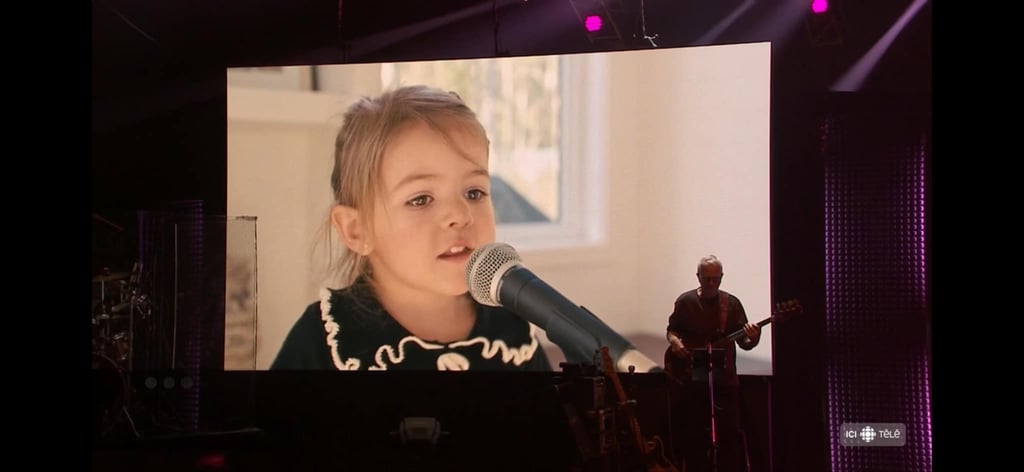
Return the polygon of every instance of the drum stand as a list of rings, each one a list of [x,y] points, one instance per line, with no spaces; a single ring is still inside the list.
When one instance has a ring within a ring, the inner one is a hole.
[[[110,357],[119,368],[128,371],[132,371],[135,348],[136,314],[140,315],[144,319],[148,317],[147,311],[149,304],[146,295],[140,293],[137,281],[139,267],[137,263],[129,279],[129,273],[111,273],[107,270],[93,278],[93,282],[99,284],[99,304],[93,308],[92,320],[93,330],[93,352]],[[116,282],[119,290],[110,290],[108,282]],[[120,324],[114,326],[115,322]]]
[[[138,293],[138,264],[129,277],[129,273],[112,273],[107,269],[93,278],[93,283],[99,283],[99,304],[93,308],[92,318],[93,330],[92,358],[94,410],[94,440],[106,440],[109,434],[113,434],[122,421],[136,440],[140,436],[128,408],[131,401],[131,390],[128,377],[133,367],[135,332],[137,311],[144,319],[149,305],[146,295]],[[116,282],[118,289],[112,291],[107,282]],[[127,316],[127,331],[123,324],[113,325],[118,321],[123,322]]]
[[[93,278],[93,282],[99,284],[100,293],[98,306],[94,306],[92,315],[93,335],[93,350],[99,353],[108,354],[112,343],[112,322],[113,318],[112,313],[115,309],[108,295],[107,283],[125,278],[128,274],[112,274],[105,270],[104,273]]]

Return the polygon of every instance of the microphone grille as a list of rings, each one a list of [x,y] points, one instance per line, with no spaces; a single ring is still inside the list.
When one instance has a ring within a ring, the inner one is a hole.
[[[466,266],[466,276],[470,294],[479,303],[491,306],[502,306],[498,300],[498,283],[509,267],[521,264],[522,259],[513,247],[505,243],[496,242],[478,248],[471,254]]]

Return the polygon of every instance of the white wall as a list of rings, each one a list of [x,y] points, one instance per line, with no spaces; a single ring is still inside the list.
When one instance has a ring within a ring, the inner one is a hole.
[[[770,310],[769,145],[770,44],[754,44],[607,53],[608,134],[592,138],[608,149],[605,181],[606,237],[600,246],[544,251],[522,251],[525,265],[568,298],[590,309],[617,331],[632,339],[653,359],[661,361],[668,315],[678,294],[696,286],[696,264],[701,256],[714,252],[724,263],[725,278],[721,287],[741,298],[752,322],[767,317]],[[295,319],[316,296],[319,283],[313,273],[309,251],[314,232],[322,224],[331,200],[328,180],[337,115],[355,95],[321,96],[317,94],[228,88],[228,214],[258,216],[258,325],[257,368],[267,368]],[[770,324],[753,354],[741,353],[738,367],[741,373],[770,374]],[[375,78],[361,69],[368,83]]]

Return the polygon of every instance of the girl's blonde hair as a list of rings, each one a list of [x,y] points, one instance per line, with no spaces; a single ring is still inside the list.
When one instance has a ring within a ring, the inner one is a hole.
[[[410,124],[422,123],[439,133],[454,148],[464,154],[455,144],[451,132],[457,130],[467,132],[472,136],[482,139],[489,149],[489,140],[476,115],[457,94],[422,85],[397,87],[374,97],[364,97],[352,103],[343,115],[343,122],[336,137],[332,171],[330,179],[334,203],[357,209],[366,229],[372,231],[374,201],[379,194],[381,161],[390,139]],[[371,277],[370,270],[365,257],[340,245],[337,257],[331,248],[338,243],[338,238],[333,237],[331,221],[328,215],[323,235],[328,247],[328,272],[330,280],[340,282],[341,287],[349,286],[360,277]]]

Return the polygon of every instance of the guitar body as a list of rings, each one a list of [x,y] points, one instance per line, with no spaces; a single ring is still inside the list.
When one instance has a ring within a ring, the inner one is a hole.
[[[661,441],[660,437],[655,437],[656,441],[652,441],[648,446],[646,454],[648,458],[655,458],[654,460],[646,459],[647,472],[685,472],[685,465],[681,466],[677,468],[667,460],[669,452],[665,450],[664,444]]]
[[[677,384],[681,384],[685,383],[691,379],[693,370],[693,359],[692,355],[686,355],[676,354],[669,346],[664,353],[664,370],[669,379]]]

